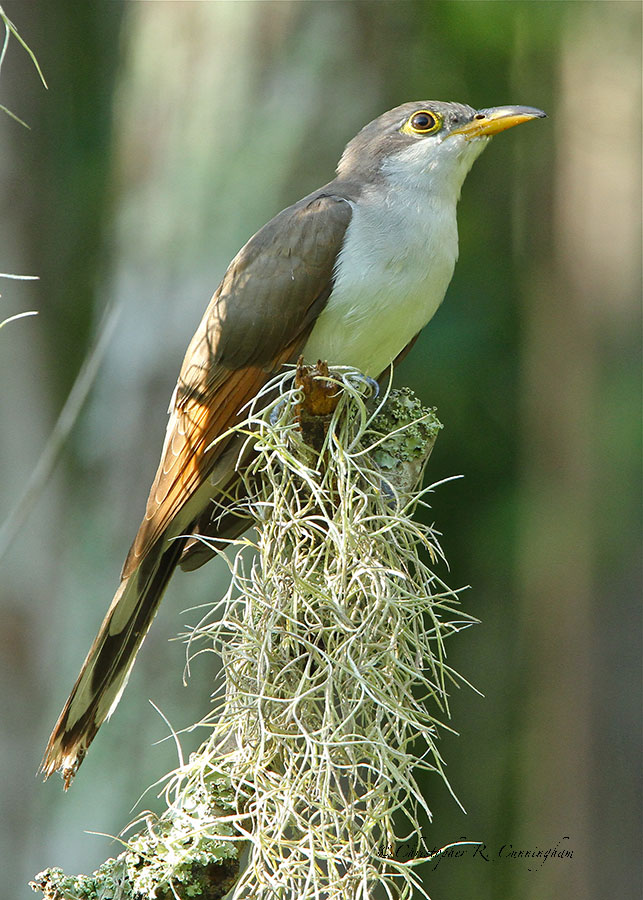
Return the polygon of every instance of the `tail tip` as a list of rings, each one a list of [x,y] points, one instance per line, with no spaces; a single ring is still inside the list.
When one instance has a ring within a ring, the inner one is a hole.
[[[43,775],[45,781],[56,772],[59,771],[63,780],[63,786],[64,792],[68,790],[84,758],[86,751],[82,747],[73,752],[65,752],[62,747],[48,747],[38,772]]]

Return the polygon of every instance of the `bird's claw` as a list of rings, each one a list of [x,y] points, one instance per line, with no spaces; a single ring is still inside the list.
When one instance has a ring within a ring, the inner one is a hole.
[[[269,418],[270,424],[273,426],[277,424],[287,403],[286,399],[282,399],[274,406],[270,413]]]
[[[350,379],[359,383],[364,383],[368,386],[370,395],[368,399],[377,399],[380,393],[380,387],[379,382],[375,379],[362,373],[350,373]]]

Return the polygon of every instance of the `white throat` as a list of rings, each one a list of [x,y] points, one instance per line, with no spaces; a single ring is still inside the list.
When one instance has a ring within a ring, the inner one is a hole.
[[[337,365],[353,365],[372,377],[378,377],[432,317],[442,301],[452,276],[458,253],[456,210],[462,184],[473,162],[485,146],[487,140],[466,142],[456,136],[433,147],[421,142],[385,162],[384,178],[365,190],[353,207],[353,216],[336,264],[334,289],[304,348],[304,356],[309,363],[322,359]]]

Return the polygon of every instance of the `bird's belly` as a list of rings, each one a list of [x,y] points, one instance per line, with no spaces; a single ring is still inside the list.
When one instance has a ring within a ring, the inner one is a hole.
[[[433,259],[428,271],[425,260],[421,266],[390,267],[379,271],[377,266],[373,266],[361,278],[338,277],[329,301],[317,320],[304,349],[304,356],[307,362],[312,363],[320,359],[336,365],[350,365],[373,377],[379,376],[433,316],[442,301],[453,272],[455,261],[455,256],[437,261]]]

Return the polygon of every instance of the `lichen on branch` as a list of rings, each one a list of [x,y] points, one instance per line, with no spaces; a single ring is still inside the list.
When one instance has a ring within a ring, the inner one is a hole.
[[[428,490],[420,487],[423,470],[441,425],[407,388],[374,396],[373,384],[353,369],[308,370],[309,384],[321,379],[338,399],[325,410],[311,447],[301,420],[307,386],[291,372],[276,377],[249,409],[247,422],[237,428],[243,485],[236,498],[240,513],[253,519],[255,532],[231,543],[222,553],[230,570],[230,589],[186,636],[189,655],[208,647],[221,655],[225,680],[212,712],[198,725],[210,727],[210,736],[197,753],[168,777],[166,786],[167,812],[161,820],[151,822],[127,849],[130,855],[139,841],[139,881],[125,897],[221,897],[224,885],[232,899],[367,900],[376,888],[402,900],[423,889],[415,870],[422,859],[419,822],[432,816],[416,780],[419,772],[434,771],[445,780],[437,735],[448,714],[448,688],[459,678],[447,663],[444,639],[474,621],[458,609],[458,598],[434,571],[442,555],[434,529],[413,518],[418,507],[426,507]],[[225,861],[227,879],[214,887],[193,879],[196,847],[201,872]],[[415,859],[399,859],[394,848],[414,837],[419,846]],[[44,893],[51,900],[80,900],[112,894],[74,893]],[[39,890],[54,882],[51,870],[40,875]],[[144,871],[152,872],[143,891],[141,878]]]

